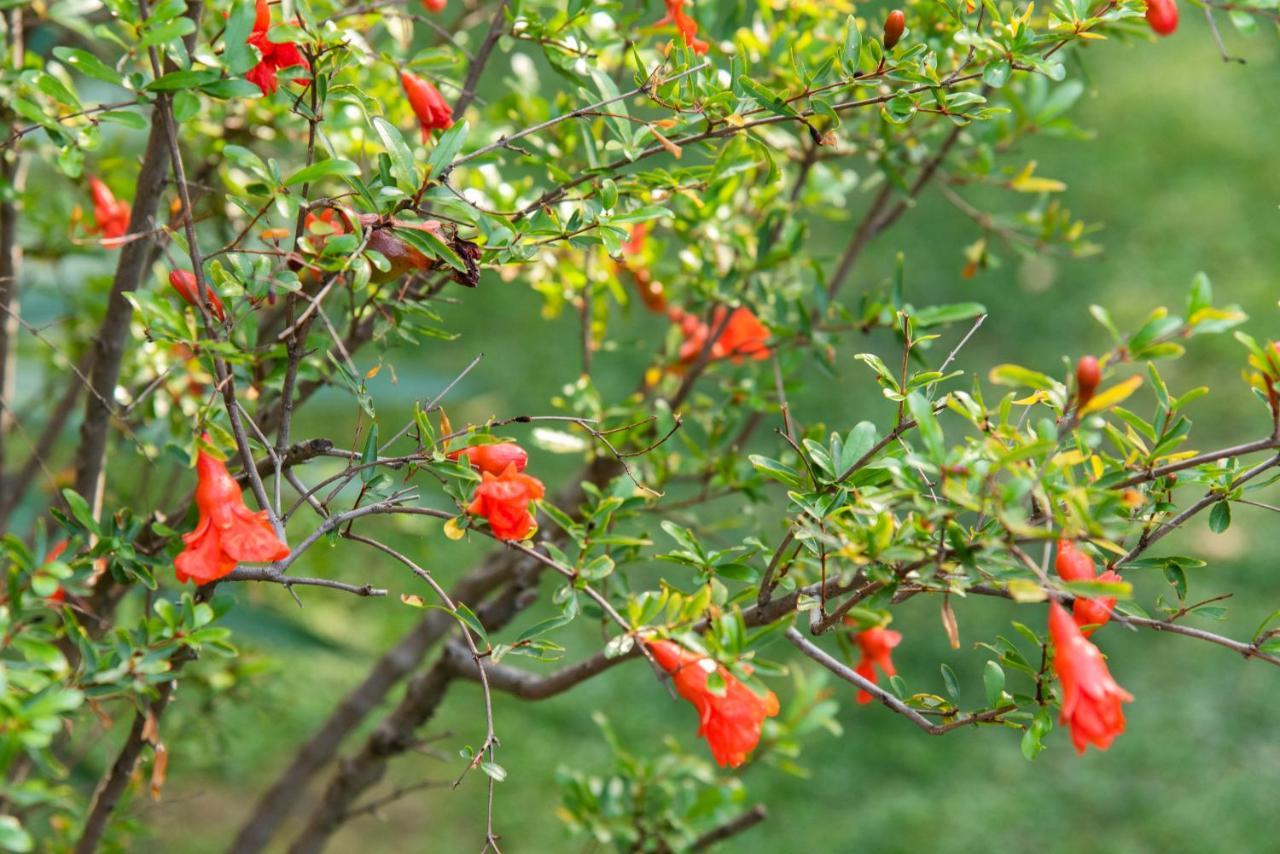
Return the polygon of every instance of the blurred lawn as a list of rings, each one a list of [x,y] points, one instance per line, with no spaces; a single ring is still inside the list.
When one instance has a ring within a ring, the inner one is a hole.
[[[753,798],[770,806],[771,819],[725,848],[741,852],[842,851],[1275,851],[1280,748],[1274,729],[1280,682],[1274,670],[1203,643],[1112,629],[1101,639],[1119,681],[1138,698],[1128,709],[1130,729],[1109,752],[1077,757],[1060,731],[1034,764],[1021,758],[1017,732],[981,729],[931,739],[881,707],[857,707],[842,688],[844,737],[814,736],[803,759],[813,777],[802,781],[763,764],[745,774]],[[897,249],[907,252],[909,295],[915,302],[978,300],[993,314],[958,363],[962,369],[1013,360],[1061,373],[1061,358],[1106,347],[1106,334],[1086,313],[1090,302],[1108,305],[1122,328],[1131,328],[1156,304],[1179,310],[1193,273],[1208,271],[1220,302],[1241,304],[1257,336],[1279,335],[1280,172],[1275,159],[1280,130],[1280,53],[1270,37],[1227,42],[1250,60],[1246,67],[1221,63],[1195,9],[1184,4],[1183,31],[1157,45],[1098,45],[1087,62],[1092,81],[1106,81],[1083,98],[1073,116],[1099,136],[1091,145],[1035,139],[1023,151],[1043,175],[1067,180],[1066,204],[1080,217],[1103,224],[1104,254],[1094,260],[1022,262],[1001,248],[1006,265],[965,282],[960,251],[979,233],[933,192],[869,257],[853,287],[887,276]],[[134,808],[155,833],[148,850],[221,851],[255,797],[368,663],[419,615],[394,603],[408,583],[397,569],[379,564],[373,571],[393,598],[379,605],[306,590],[301,612],[277,589],[240,589],[236,594],[257,606],[236,618],[238,640],[284,661],[257,689],[271,698],[219,709],[217,723],[174,745],[164,802]],[[605,773],[609,755],[590,718],[602,708],[632,745],[656,744],[669,733],[696,750],[692,710],[669,699],[640,666],[625,666],[570,693],[536,705],[497,700],[497,721],[508,778],[498,789],[498,824],[508,852],[576,850],[555,817],[554,769],[563,763]],[[413,399],[438,388],[481,348],[491,354],[454,394],[453,421],[540,410],[577,365],[576,319],[564,317],[556,327],[526,321],[540,303],[522,284],[490,281],[446,313],[466,334],[454,344],[432,342],[425,357],[396,356],[399,386],[381,373],[382,416],[394,424]],[[1276,522],[1259,511],[1239,507],[1231,530],[1214,536],[1200,519],[1183,536],[1216,562],[1191,578],[1193,596],[1236,590],[1228,623],[1208,626],[1245,637],[1279,601]],[[982,655],[971,644],[1008,631],[1010,617],[1043,626],[1039,609],[1014,612],[1004,603],[959,602],[962,650],[948,649],[934,602],[914,601],[900,608],[895,625],[907,638],[896,659],[911,690],[942,691],[937,662],[946,660],[960,676],[966,703],[980,702]],[[428,791],[343,831],[332,850],[466,852],[478,850],[484,779],[475,774],[458,792]],[[1240,349],[1228,339],[1193,343],[1189,356],[1166,376],[1173,387],[1212,384],[1216,394],[1194,405],[1200,447],[1259,435],[1263,419],[1239,380]],[[864,416],[885,420],[864,367],[848,360],[838,382],[793,399],[800,420],[846,426]],[[478,691],[461,684],[428,732],[454,734],[441,742],[450,764],[422,756],[395,762],[388,781],[449,778],[457,746],[478,741]],[[416,545],[425,564],[447,579],[481,549],[428,538]],[[343,551],[307,558],[313,574],[364,575],[371,563]],[[603,354],[597,381],[617,393],[634,382],[635,357]],[[541,454],[539,469],[552,484],[568,467]],[[1141,602],[1155,598],[1164,581],[1137,578]],[[315,411],[300,436],[332,430]],[[332,415],[347,423],[347,403],[334,396]]]

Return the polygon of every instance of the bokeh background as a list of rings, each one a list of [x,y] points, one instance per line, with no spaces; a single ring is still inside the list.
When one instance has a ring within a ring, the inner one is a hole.
[[[851,690],[836,687],[843,736],[815,733],[800,760],[805,778],[760,762],[743,773],[752,799],[769,805],[771,819],[724,847],[741,852],[844,851],[1275,851],[1278,845],[1280,673],[1204,643],[1114,628],[1101,638],[1119,681],[1138,698],[1128,709],[1130,729],[1109,752],[1077,757],[1060,730],[1034,763],[1022,758],[1017,732],[990,727],[932,739],[879,706],[854,706]],[[1260,338],[1280,336],[1280,159],[1280,55],[1274,39],[1224,33],[1230,50],[1249,60],[1244,66],[1221,61],[1196,8],[1183,3],[1184,25],[1175,37],[1152,44],[1100,44],[1082,54],[1089,86],[1072,115],[1097,137],[1091,144],[1033,137],[1022,151],[1044,175],[1067,181],[1065,201],[1079,217],[1105,226],[1096,237],[1106,250],[1093,260],[1023,259],[1001,248],[1002,266],[963,280],[961,250],[980,233],[934,192],[869,254],[850,288],[874,284],[890,273],[897,250],[907,253],[908,296],[919,304],[976,300],[992,313],[957,365],[970,370],[1009,360],[1062,374],[1063,358],[1106,348],[1108,337],[1086,312],[1090,302],[1107,305],[1123,328],[1132,328],[1154,306],[1180,308],[1194,272],[1208,272],[1220,303],[1238,303],[1252,317],[1247,329]],[[392,588],[389,602],[367,602],[305,589],[300,610],[280,588],[243,586],[232,618],[245,679],[209,710],[178,703],[185,740],[171,744],[170,780],[159,804],[137,799],[129,810],[145,827],[139,851],[222,851],[257,795],[376,657],[421,615],[395,601],[411,585],[398,567],[340,549],[309,554],[307,573],[371,581]],[[498,787],[497,822],[508,852],[589,850],[588,840],[569,837],[556,816],[555,771],[562,765],[605,774],[612,760],[591,714],[602,709],[636,752],[670,735],[696,751],[692,710],[669,697],[641,664],[629,664],[562,696],[534,705],[498,696],[496,714],[508,779]],[[575,316],[538,323],[541,300],[522,282],[488,277],[478,292],[443,310],[462,338],[391,356],[374,389],[387,425],[407,416],[412,401],[440,388],[481,349],[490,354],[450,398],[454,423],[522,412],[545,412],[579,359]],[[1191,573],[1192,596],[1234,590],[1226,622],[1207,627],[1245,638],[1280,601],[1280,538],[1276,515],[1238,506],[1231,529],[1215,536],[1199,518],[1182,534],[1182,546],[1212,559],[1209,567]],[[1042,626],[1042,609],[1013,610],[1009,603],[957,602],[963,648],[950,650],[934,602],[914,601],[898,608],[895,625],[907,638],[896,657],[910,690],[942,692],[939,660],[955,668],[968,704],[981,702],[983,653],[972,645],[1009,631],[1010,617]],[[332,850],[471,852],[482,837],[484,778],[476,774],[456,790],[429,790],[346,827]],[[1197,342],[1165,377],[1175,389],[1210,384],[1215,393],[1192,406],[1201,448],[1262,435],[1263,416],[1240,380],[1241,348],[1226,337]],[[392,784],[451,778],[458,748],[480,738],[479,690],[460,684],[429,728],[449,762],[424,754],[398,760],[387,777]],[[799,420],[848,428],[857,419],[890,417],[864,366],[846,357],[836,379],[791,399]],[[623,346],[597,358],[596,378],[608,397],[629,390],[649,348],[626,345],[663,330],[636,311],[618,327]],[[482,544],[449,543],[433,535],[412,542],[418,559],[445,580],[455,576],[483,553]],[[350,400],[334,394],[310,408],[295,435],[333,435],[333,424],[353,424]],[[820,255],[835,256],[848,234],[831,226],[816,232]],[[549,484],[570,470],[569,462],[540,453],[537,466]],[[1166,584],[1155,577],[1134,579],[1140,601],[1150,603]],[[889,341],[872,336],[848,351],[890,347]],[[722,512],[769,514],[769,509],[725,506]]]

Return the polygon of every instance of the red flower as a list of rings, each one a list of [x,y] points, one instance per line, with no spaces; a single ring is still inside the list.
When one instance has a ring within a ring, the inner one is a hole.
[[[95,227],[94,231],[109,239],[121,237],[128,233],[131,212],[130,205],[122,200],[117,200],[108,186],[96,177],[90,177],[89,182],[94,211]]]
[[[696,361],[706,345],[707,340],[714,331],[724,325],[721,335],[712,346],[709,354],[711,359],[728,358],[735,363],[740,363],[746,358],[761,360],[768,359],[772,351],[765,345],[769,338],[769,331],[749,309],[742,307],[733,310],[725,325],[725,307],[716,308],[710,326],[677,308],[668,308],[668,317],[680,325],[685,341],[679,352],[679,360],[686,365]]]
[[[1088,581],[1094,579],[1096,570],[1093,560],[1077,548],[1072,540],[1058,539],[1058,552],[1055,562],[1055,568],[1059,576],[1066,581]]]
[[[169,281],[171,285],[187,303],[193,306],[197,306],[199,301],[199,292],[198,285],[195,275],[189,270],[172,270],[169,274]],[[206,282],[205,293],[208,307],[221,320],[226,320],[225,308],[219,297]]]
[[[1178,11],[1174,0],[1147,0],[1146,18],[1151,29],[1159,35],[1167,36],[1176,31],[1178,24]]]
[[[1069,725],[1073,744],[1082,755],[1090,743],[1100,750],[1108,749],[1115,737],[1124,731],[1125,721],[1121,704],[1134,699],[1114,681],[1100,652],[1084,635],[1069,614],[1055,601],[1050,606],[1049,626],[1054,650],[1053,665],[1062,685],[1061,722]]]
[[[464,455],[475,469],[499,476],[509,465],[514,465],[517,472],[522,472],[526,468],[528,456],[524,450],[514,443],[500,443],[467,447],[448,454],[448,458],[455,461]]]
[[[695,707],[699,717],[698,735],[706,739],[717,764],[723,767],[739,767],[758,744],[764,719],[779,714],[779,704],[772,690],[761,698],[723,667],[708,658],[684,649],[672,641],[646,641],[656,661],[671,677],[677,693]],[[725,683],[722,693],[714,692],[706,686],[711,672],[717,673]]]
[[[423,5],[428,11],[436,13],[444,11],[447,5],[447,0],[423,0]]]
[[[482,475],[482,482],[476,489],[467,511],[470,515],[483,516],[488,520],[494,536],[500,540],[519,540],[528,536],[534,528],[534,519],[528,508],[531,502],[542,498],[545,493],[544,485],[535,478],[518,471],[512,462],[498,475],[485,471]]]
[[[660,26],[670,23],[674,23],[684,40],[685,44],[697,54],[705,54],[709,47],[708,43],[697,38],[698,26],[697,22],[683,10],[686,0],[664,0],[668,13],[654,25]]]
[[[453,126],[453,116],[452,109],[435,86],[410,72],[404,70],[401,74],[402,85],[408,97],[412,109],[420,123],[423,141],[427,142],[433,129],[447,129]]]
[[[856,634],[854,638],[861,651],[861,658],[855,670],[859,674],[873,683],[878,682],[875,670],[877,666],[886,677],[896,675],[896,670],[891,658],[891,651],[900,644],[902,637],[900,633],[880,627],[875,627]],[[859,704],[871,703],[873,696],[865,690],[859,690],[856,699]]]
[[[296,44],[289,42],[277,44],[268,40],[267,35],[271,21],[270,10],[267,0],[257,0],[255,25],[246,43],[258,50],[261,56],[259,63],[245,75],[246,79],[258,86],[264,95],[274,94],[278,87],[277,72],[283,68],[297,66],[309,69],[309,64],[299,51]]]
[[[1073,614],[1076,624],[1081,627],[1083,634],[1087,637],[1110,620],[1118,597],[1112,596],[1099,596],[1091,598],[1077,598],[1074,603]],[[1098,577],[1096,581],[1112,583],[1123,581],[1120,575],[1113,571],[1108,570]],[[1091,628],[1084,629],[1085,625]]]
[[[182,536],[187,548],[174,560],[178,582],[194,581],[198,585],[207,584],[230,573],[240,561],[265,562],[281,560],[290,554],[290,549],[278,538],[269,521],[266,510],[254,512],[246,507],[240,487],[222,462],[200,449],[196,464],[199,480],[194,499],[198,509],[198,522],[195,530]]]

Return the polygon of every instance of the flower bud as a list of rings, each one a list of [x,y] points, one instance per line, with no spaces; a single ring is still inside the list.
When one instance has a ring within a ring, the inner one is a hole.
[[[1100,366],[1098,360],[1089,354],[1079,359],[1076,370],[1077,390],[1077,404],[1082,407],[1093,397],[1101,378]]]
[[[893,49],[898,43],[905,29],[905,16],[901,10],[893,10],[888,15],[885,22],[883,34],[883,47],[886,52]]]
[[[1178,23],[1178,11],[1174,0],[1147,0],[1146,19],[1151,29],[1156,33],[1163,36],[1171,35],[1177,29]]]
[[[186,302],[193,306],[199,306],[199,290],[196,277],[190,270],[171,270],[168,277],[171,285]],[[225,308],[219,297],[206,283],[205,291],[206,305],[221,321],[225,320]]]

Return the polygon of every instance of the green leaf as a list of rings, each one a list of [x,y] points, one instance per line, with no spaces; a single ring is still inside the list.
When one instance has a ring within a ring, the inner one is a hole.
[[[417,189],[417,173],[412,154],[399,130],[384,118],[379,116],[372,119],[373,128],[391,158],[393,171],[401,188],[412,191]]]
[[[367,436],[362,455],[360,476],[363,483],[368,484],[379,474],[375,465],[378,458],[378,428],[375,421],[371,427]]]
[[[64,489],[62,493],[74,519],[84,528],[95,534],[100,534],[101,532],[97,522],[94,518],[89,504],[77,493],[71,489]]]
[[[794,469],[774,459],[754,454],[749,456],[749,460],[756,469],[771,477],[789,486],[798,487],[802,486],[805,481],[802,475]]]
[[[317,162],[298,170],[289,176],[284,182],[285,186],[310,183],[320,178],[339,175],[344,176],[354,176],[360,173],[360,167],[353,162],[345,159],[336,158]]]
[[[436,144],[428,158],[428,175],[439,178],[445,175],[466,140],[469,130],[469,124],[465,121],[456,123],[442,134]]]
[[[997,661],[989,660],[985,665],[983,677],[988,707],[994,708],[999,706],[1006,680],[1005,673]]]
[[[941,671],[946,691],[953,701],[958,701],[960,692],[957,678],[951,667],[944,662],[941,666]]]
[[[979,303],[970,302],[928,307],[917,311],[910,316],[914,327],[921,328],[971,319],[987,313],[986,307]]]
[[[31,836],[22,826],[16,817],[9,815],[0,815],[0,849],[18,854],[25,854],[34,850],[34,842]]]
[[[475,614],[465,603],[457,602],[455,611],[453,612],[458,620],[463,623],[483,642],[485,646],[489,645],[488,637],[483,625]]]
[[[120,74],[87,51],[63,46],[57,46],[52,49],[53,54],[80,73],[88,77],[119,86],[124,87],[124,79]]]
[[[854,15],[848,15],[846,25],[846,35],[840,58],[840,66],[845,73],[851,75],[857,72],[862,46],[862,35],[859,29]]]
[[[795,117],[799,114],[778,94],[748,77],[742,76],[737,81],[744,91],[763,108],[778,115],[789,117]]]
[[[255,4],[241,2],[234,4],[227,20],[223,41],[224,49],[223,62],[229,73],[237,76],[245,73],[256,65],[259,58],[256,52],[247,44],[247,40],[252,31],[255,20]]]
[[[467,268],[465,264],[453,249],[434,233],[425,229],[405,228],[395,228],[393,232],[419,251],[431,258],[441,260],[459,272],[466,272]]]
[[[1228,502],[1224,500],[1217,503],[1211,511],[1208,520],[1210,529],[1215,533],[1223,533],[1231,526],[1231,515],[1230,506]]]
[[[943,431],[933,411],[933,404],[918,392],[913,392],[907,399],[908,407],[913,417],[916,421],[921,438],[929,452],[930,457],[934,460],[940,462],[945,458],[946,451]]]

